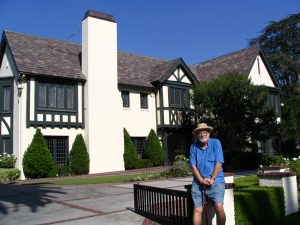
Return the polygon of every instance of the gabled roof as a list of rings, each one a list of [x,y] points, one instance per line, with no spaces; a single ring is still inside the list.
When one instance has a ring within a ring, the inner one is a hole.
[[[233,71],[238,71],[243,73],[248,76],[253,65],[257,57],[261,50],[259,46],[254,46],[247,48],[234,52],[212,59],[195,65],[189,66],[196,76],[199,81],[208,81],[216,78],[225,73]]]
[[[48,39],[9,31],[4,31],[3,35],[7,42],[16,64],[17,69],[21,73],[37,76],[47,76],[74,79],[85,80],[85,76],[82,74],[80,60],[81,46],[73,43]]]

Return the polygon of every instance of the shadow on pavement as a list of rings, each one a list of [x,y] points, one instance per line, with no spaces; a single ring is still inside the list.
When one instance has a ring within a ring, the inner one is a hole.
[[[62,189],[59,187],[54,187],[34,185],[30,185],[8,184],[0,184],[0,215],[2,214],[6,215],[12,212],[17,212],[22,207],[27,207],[33,212],[37,212],[39,207],[43,207],[48,204],[51,203],[53,198],[57,198],[56,196],[59,194],[67,194],[59,189]]]

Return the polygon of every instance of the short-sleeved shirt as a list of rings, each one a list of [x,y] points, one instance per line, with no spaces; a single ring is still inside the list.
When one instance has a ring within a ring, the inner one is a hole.
[[[190,150],[190,156],[189,163],[190,161],[190,166],[196,166],[200,174],[203,178],[209,178],[212,176],[216,163],[224,163],[224,160],[222,148],[220,141],[217,139],[211,138],[208,140],[208,144],[206,148],[207,149],[202,149],[199,143],[199,142],[192,144]],[[216,183],[221,182],[225,182],[224,175],[222,167],[215,180]],[[194,182],[197,181],[196,178],[194,178]]]

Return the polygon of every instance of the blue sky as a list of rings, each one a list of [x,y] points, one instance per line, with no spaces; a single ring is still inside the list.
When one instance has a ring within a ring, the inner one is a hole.
[[[118,50],[163,59],[171,59],[182,57],[186,63],[191,64],[200,62],[234,51],[247,47],[249,39],[258,36],[260,31],[272,21],[277,21],[286,17],[290,14],[299,13],[300,5],[300,0],[0,0],[0,30],[6,29],[19,32],[50,38],[69,41],[77,43],[81,43],[81,23],[84,13],[90,9],[104,12],[114,15],[118,25]]]

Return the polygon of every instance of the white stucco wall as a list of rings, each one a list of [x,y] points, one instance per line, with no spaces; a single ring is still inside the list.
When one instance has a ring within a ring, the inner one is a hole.
[[[153,92],[148,92],[148,109],[141,109],[140,104],[140,92],[136,90],[131,89],[131,90],[127,89],[126,91],[129,91],[130,105],[129,109],[123,107],[121,115],[122,123],[122,127],[126,129],[132,137],[147,137],[152,128],[156,133],[157,128],[156,125],[156,116],[155,114],[156,110],[155,101],[155,96]],[[121,99],[121,91],[119,94]],[[142,93],[147,93],[146,91]]]
[[[84,95],[86,108],[85,115],[86,134],[85,136],[90,155],[90,173],[95,173],[113,171],[124,170],[123,154],[124,150],[123,130],[121,118],[121,108],[122,104],[120,94],[118,89],[117,70],[117,24],[113,22],[92,17],[88,17],[82,21],[82,72],[87,78]]]
[[[21,97],[16,96],[16,92],[15,90],[14,103],[14,145],[14,149],[16,156],[17,154],[18,160],[16,166],[18,168],[22,171],[21,179],[24,179],[24,175],[22,169],[22,159],[25,152],[27,148],[30,144],[36,131],[35,127],[26,128],[26,111],[28,103],[27,100],[27,82],[22,83],[23,87]],[[59,128],[40,128],[44,136],[67,136],[69,141],[69,153],[73,143],[76,137],[76,135],[81,134],[84,136],[84,130],[79,128],[78,129],[72,128]],[[30,111],[34,113],[34,91],[30,96],[30,102],[33,102],[33,104],[30,104]],[[33,78],[31,78],[30,85],[30,90],[34,90],[34,84],[35,83]]]
[[[264,63],[260,56],[261,55],[258,55],[249,74],[249,77],[247,78],[250,78],[252,83],[255,85],[263,85],[271,87],[275,87],[275,85],[271,78],[271,74],[268,71],[265,64]],[[259,64],[258,62],[259,60]]]

